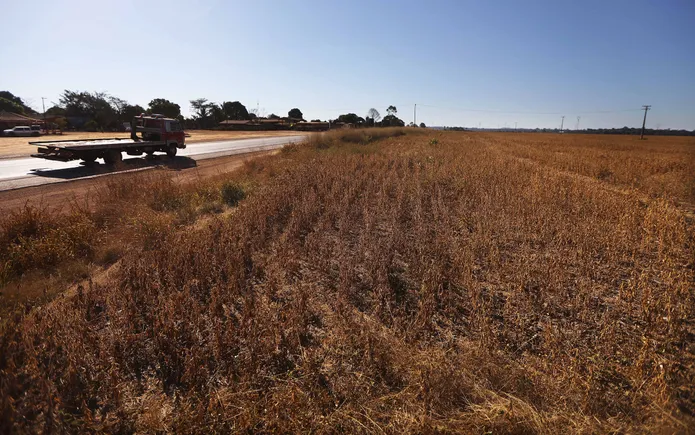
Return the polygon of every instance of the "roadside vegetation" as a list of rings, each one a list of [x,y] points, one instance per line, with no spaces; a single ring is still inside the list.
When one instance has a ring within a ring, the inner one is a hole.
[[[693,140],[651,137],[647,144],[630,137],[445,133],[422,129],[364,129],[311,136],[306,144],[288,146],[276,155],[249,161],[241,171],[184,185],[165,173],[111,178],[88,204],[76,204],[59,211],[26,206],[0,223],[3,292],[33,275],[48,293],[35,303],[25,300],[3,317],[0,335],[0,432],[391,432],[559,433],[690,432],[695,426],[695,316],[693,202]],[[47,288],[49,277],[62,272],[66,259],[85,266],[73,290]],[[110,266],[106,280],[97,271]]]

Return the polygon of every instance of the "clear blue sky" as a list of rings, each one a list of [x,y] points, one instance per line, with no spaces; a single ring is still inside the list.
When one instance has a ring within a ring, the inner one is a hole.
[[[333,118],[341,113],[354,112],[363,117],[371,106],[383,113],[389,104],[397,105],[399,117],[412,122],[414,102],[418,104],[418,124],[480,126],[559,127],[561,114],[566,115],[565,126],[573,128],[581,115],[580,127],[605,127],[640,126],[642,104],[652,104],[647,125],[654,127],[695,129],[695,0],[475,1],[261,1],[71,1],[40,0],[4,3],[1,14],[4,42],[0,47],[0,88],[10,90],[40,110],[42,96],[56,102],[63,89],[104,91],[144,106],[157,96],[177,102],[188,115],[190,99],[205,97],[215,102],[239,100],[250,109],[259,105],[261,112],[283,114],[298,106],[307,118]]]

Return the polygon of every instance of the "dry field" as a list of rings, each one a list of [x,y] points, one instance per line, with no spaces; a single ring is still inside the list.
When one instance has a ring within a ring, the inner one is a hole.
[[[0,158],[18,157],[27,156],[36,151],[36,147],[27,143],[33,141],[67,140],[76,139],[96,139],[120,137],[129,137],[129,133],[120,133],[116,132],[106,133],[74,132],[66,132],[61,135],[45,135],[37,138],[17,137],[0,137]],[[205,142],[234,139],[245,139],[261,137],[301,135],[306,135],[306,132],[283,131],[224,131],[202,130],[192,130],[187,132],[191,136],[185,139],[187,143]]]
[[[308,144],[289,146],[276,155],[252,160],[237,172],[184,184],[164,173],[108,180],[101,187],[109,202],[75,203],[67,212],[26,207],[5,218],[0,227],[0,261],[4,286],[70,273],[61,264],[96,264],[102,268],[59,297],[26,302],[4,317],[0,334],[0,432],[139,432],[586,433],[689,433],[695,430],[695,319],[693,187],[693,139],[589,136],[450,133],[414,130],[403,136],[400,130],[347,131],[312,136]]]

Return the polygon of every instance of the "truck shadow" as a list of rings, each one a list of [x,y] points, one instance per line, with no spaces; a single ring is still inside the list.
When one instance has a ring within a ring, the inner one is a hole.
[[[197,166],[196,161],[190,157],[180,156],[171,158],[166,156],[155,155],[155,156],[143,158],[141,157],[124,159],[121,163],[114,165],[108,165],[101,163],[95,163],[91,165],[80,164],[80,166],[66,169],[35,169],[31,170],[31,174],[43,177],[65,179],[75,179],[92,176],[126,171],[145,168],[160,167],[164,167],[168,169],[179,170],[195,167]]]

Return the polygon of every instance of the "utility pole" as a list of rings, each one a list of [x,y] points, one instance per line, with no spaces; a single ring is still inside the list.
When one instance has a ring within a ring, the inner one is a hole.
[[[577,122],[575,128],[575,130],[579,130],[580,116],[577,116]]]
[[[646,119],[648,110],[650,110],[651,106],[652,105],[645,105],[643,106],[644,112],[644,116],[642,128],[640,138],[640,140],[643,140],[644,133],[645,131]]]
[[[560,132],[563,132],[564,125],[564,121],[565,117],[564,115],[560,118],[562,118]]]
[[[46,120],[45,100],[46,99],[45,97],[41,97],[42,101],[43,113],[44,126],[44,130],[47,134],[48,132],[48,130]]]
[[[417,128],[416,117],[416,112],[417,104],[414,104],[414,119],[413,123]]]

